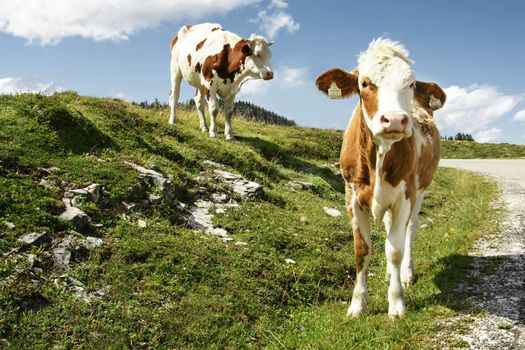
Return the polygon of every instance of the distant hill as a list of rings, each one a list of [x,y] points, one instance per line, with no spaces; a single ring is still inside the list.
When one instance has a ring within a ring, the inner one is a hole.
[[[261,107],[249,102],[243,101],[235,101],[233,113],[234,117],[239,117],[249,121],[254,121],[263,122],[269,124],[288,126],[294,126],[296,125],[295,121]],[[138,102],[133,102],[133,104],[138,105],[144,108],[162,108],[167,107],[167,103],[162,103],[156,99],[152,102],[145,101],[137,103]],[[178,107],[187,111],[195,111],[195,101],[192,99],[182,103],[179,103]],[[219,98],[219,104],[222,112],[224,103]]]
[[[444,158],[466,159],[481,158],[525,158],[525,145],[519,145],[503,143],[502,144],[480,143],[469,141],[462,141],[442,140],[442,152],[441,157]]]

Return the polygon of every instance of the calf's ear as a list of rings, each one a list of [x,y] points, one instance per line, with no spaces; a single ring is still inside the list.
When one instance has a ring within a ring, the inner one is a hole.
[[[246,56],[250,56],[253,52],[253,51],[249,43],[245,43],[241,48],[241,52]]]
[[[315,82],[317,88],[329,97],[333,99],[339,99],[349,97],[358,92],[358,72],[351,73],[338,68],[334,68],[325,72],[318,76]]]
[[[429,82],[416,81],[415,88],[415,96],[419,103],[425,108],[429,108],[433,111],[441,108],[444,106],[446,99],[446,94],[437,83]]]

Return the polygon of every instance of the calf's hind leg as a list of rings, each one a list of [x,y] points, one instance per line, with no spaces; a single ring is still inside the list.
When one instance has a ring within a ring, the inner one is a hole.
[[[194,99],[196,106],[199,119],[199,123],[201,131],[205,133],[208,132],[208,128],[206,124],[205,115],[205,97],[204,92],[198,89],[197,89],[195,98]]]

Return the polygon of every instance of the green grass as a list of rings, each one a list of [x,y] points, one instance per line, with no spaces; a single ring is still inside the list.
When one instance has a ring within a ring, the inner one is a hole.
[[[442,141],[442,158],[455,159],[472,159],[477,158],[481,159],[514,158],[525,158],[525,145],[519,145],[503,143],[497,144],[472,142],[466,141],[452,141],[448,140],[446,141]]]
[[[327,164],[337,161],[342,134],[336,131],[274,126],[234,119],[237,142],[209,138],[200,132],[196,115],[180,112],[176,126],[167,126],[167,109],[145,110],[118,100],[82,97],[70,92],[48,96],[30,95],[0,96],[0,220],[15,223],[15,229],[0,228],[0,253],[4,253],[17,245],[16,239],[27,232],[44,230],[57,237],[70,225],[55,217],[62,211],[61,189],[47,189],[38,185],[42,174],[38,167],[57,166],[61,170],[47,179],[66,182],[68,189],[97,182],[108,188],[114,200],[125,199],[140,182],[135,171],[124,164],[125,160],[156,166],[173,176],[175,198],[186,203],[196,196],[196,176],[209,170],[201,162],[206,159],[226,164],[230,169],[264,185],[264,197],[215,217],[216,224],[227,229],[236,240],[247,242],[248,246],[225,244],[209,236],[189,230],[182,224],[175,206],[166,204],[132,215],[146,220],[149,227],[141,228],[108,210],[97,214],[105,221],[104,246],[94,251],[85,263],[75,265],[66,273],[84,283],[90,292],[106,286],[109,290],[102,300],[88,303],[77,300],[53,280],[65,272],[47,268],[36,285],[27,274],[27,257],[23,254],[0,259],[0,346],[12,349],[87,348],[226,349],[260,348],[277,349],[385,349],[424,348],[438,328],[437,320],[451,315],[462,306],[449,291],[463,278],[469,263],[466,251],[473,240],[492,231],[493,209],[489,206],[496,193],[495,185],[477,176],[449,169],[440,169],[424,203],[421,222],[430,226],[420,230],[414,247],[417,282],[407,293],[408,318],[390,321],[387,316],[387,283],[385,279],[384,232],[373,228],[374,257],[371,266],[369,306],[363,318],[355,320],[345,318],[355,273],[350,225],[346,217],[331,218],[322,211],[324,205],[344,211],[343,185]],[[289,180],[309,181],[318,185],[313,192],[289,189]],[[38,311],[23,312],[22,302],[30,298],[44,306]],[[284,262],[287,257],[298,262],[294,266]],[[32,252],[45,257],[46,253],[37,249]]]

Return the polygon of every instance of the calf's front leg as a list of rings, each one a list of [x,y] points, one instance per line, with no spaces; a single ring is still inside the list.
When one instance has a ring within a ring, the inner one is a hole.
[[[410,201],[404,198],[400,198],[397,202],[392,211],[392,224],[389,230],[385,244],[385,249],[390,275],[390,280],[388,292],[388,296],[389,308],[388,312],[390,317],[404,316],[406,311],[400,275],[401,265],[403,258],[405,246],[405,238],[407,226],[407,222],[410,216]]]
[[[371,243],[371,237],[369,224],[370,212],[366,209],[359,206],[355,193],[350,194],[351,189],[347,185],[347,208],[352,224],[354,243],[354,250],[356,266],[356,277],[353,291],[352,300],[347,312],[347,316],[356,317],[360,316],[363,312],[366,306],[368,299],[368,289],[367,282],[368,266],[370,261],[372,248]]]

